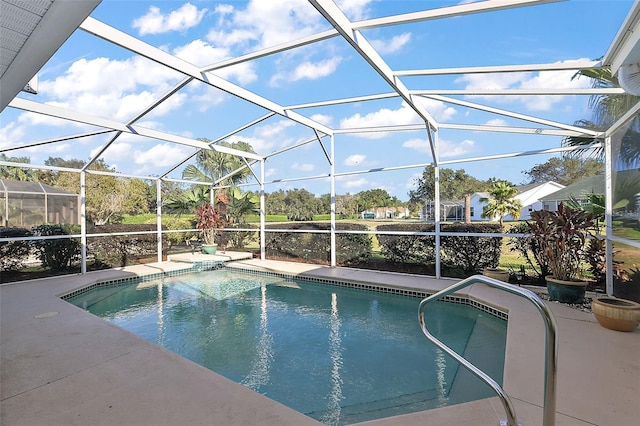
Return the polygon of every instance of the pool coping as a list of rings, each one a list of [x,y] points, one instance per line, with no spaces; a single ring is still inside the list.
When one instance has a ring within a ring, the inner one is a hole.
[[[78,308],[61,300],[59,296],[99,281],[169,273],[186,267],[176,262],[163,262],[81,275],[0,285],[1,390],[2,400],[0,422],[5,425],[70,424],[176,424],[177,418],[192,424],[319,424],[305,416],[225,379],[220,376],[92,316]],[[640,409],[634,400],[640,392],[640,361],[632,355],[640,352],[640,329],[630,333],[619,333],[601,328],[589,314],[551,303],[561,335],[558,383],[557,424],[604,424],[631,425],[640,415]],[[505,388],[515,406],[521,424],[541,424],[543,330],[534,308],[510,295],[485,286],[473,285],[463,295],[509,310],[509,319],[505,376]],[[376,281],[397,288],[438,291],[456,281],[428,277],[252,259],[232,261],[228,266],[331,280],[358,282]],[[372,425],[428,424],[496,424],[505,415],[496,397],[464,404],[368,422]],[[117,367],[128,374],[114,374],[113,366]],[[602,369],[603,358],[612,363]],[[55,312],[50,318],[35,316]],[[95,381],[105,383],[95,390]],[[118,405],[117,414],[109,408]]]

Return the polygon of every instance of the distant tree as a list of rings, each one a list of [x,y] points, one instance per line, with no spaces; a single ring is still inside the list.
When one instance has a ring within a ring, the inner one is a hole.
[[[267,212],[268,214],[277,215],[286,215],[287,213],[285,199],[286,201],[286,193],[281,189],[279,190],[265,195],[265,201]]]
[[[319,214],[318,203],[314,195],[305,189],[293,189],[286,192],[285,204],[286,206],[286,215],[291,220],[311,220],[314,214]]]
[[[528,183],[544,183],[549,181],[553,181],[566,186],[583,179],[602,173],[604,166],[602,162],[593,158],[586,159],[570,156],[563,157],[554,157],[542,164],[537,164],[529,170],[522,171],[524,175],[528,176]]]
[[[463,198],[465,194],[484,191],[489,188],[493,180],[483,181],[477,179],[467,174],[464,169],[455,170],[447,168],[440,168],[440,200],[458,200]],[[430,165],[426,166],[421,177],[416,179],[417,189],[409,191],[409,202],[414,205],[423,206],[426,200],[435,200],[435,168]]]
[[[0,178],[9,180],[22,181],[36,181],[36,174],[32,169],[12,166],[4,166],[0,165]],[[19,163],[30,164],[30,157],[9,157],[5,154],[3,152],[0,156],[0,161]]]
[[[151,201],[155,199],[155,192],[154,188],[144,181],[140,179],[126,179],[124,182],[124,190],[127,196],[123,203],[123,213],[134,215],[149,213],[150,209]]]
[[[502,229],[504,225],[504,217],[509,214],[517,220],[523,207],[521,201],[515,198],[518,192],[515,186],[506,181],[500,180],[494,183],[488,192],[490,196],[489,198],[481,198],[480,200],[487,203],[483,208],[482,217],[492,219],[498,215],[500,226]]]
[[[357,210],[357,196],[348,193],[340,195],[336,195],[336,214],[343,215],[355,214],[359,213]]]
[[[387,207],[393,205],[393,200],[389,193],[383,189],[378,188],[374,189],[366,190],[358,193],[358,203],[360,207],[364,210],[379,207]]]

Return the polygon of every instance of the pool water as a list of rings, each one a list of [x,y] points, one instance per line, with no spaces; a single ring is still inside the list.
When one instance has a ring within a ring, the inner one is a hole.
[[[493,396],[492,391],[424,337],[418,323],[417,310],[420,299],[272,276],[265,276],[222,269],[144,282],[95,289],[68,300],[96,315],[326,424],[341,425],[430,409]],[[429,329],[448,345],[502,383],[507,323],[472,307],[437,301],[431,309]]]

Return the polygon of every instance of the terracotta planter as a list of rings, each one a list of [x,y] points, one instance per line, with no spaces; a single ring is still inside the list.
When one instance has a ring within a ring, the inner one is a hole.
[[[482,275],[498,280],[505,282],[509,282],[509,271],[491,268],[486,268],[482,271]]]
[[[547,276],[545,278],[547,285],[547,289],[549,296],[552,301],[557,301],[563,303],[583,303],[586,289],[588,283],[585,281],[566,281]]]
[[[215,254],[217,250],[217,244],[207,245],[203,244],[201,247],[201,249],[202,253],[207,254]]]
[[[592,311],[598,322],[605,328],[618,331],[629,332],[635,330],[640,322],[640,304],[632,301],[610,297],[600,297],[592,301]]]

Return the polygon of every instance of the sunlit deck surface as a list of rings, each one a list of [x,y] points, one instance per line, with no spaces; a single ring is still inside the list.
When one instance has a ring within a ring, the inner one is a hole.
[[[0,285],[1,390],[0,425],[24,425],[303,425],[320,423],[90,314],[60,299],[60,295],[97,281],[183,269],[186,261],[204,259],[201,254],[170,257],[173,261],[53,278]],[[559,330],[559,366],[556,425],[637,425],[640,415],[640,328],[630,333],[615,332],[599,327],[593,315],[550,302]],[[535,307],[525,300],[483,285],[474,285],[466,291],[475,297],[509,309],[509,318],[504,385],[514,404],[519,422],[525,425],[542,425],[544,353],[544,325]],[[270,271],[432,290],[445,288],[456,281],[401,274],[243,258],[245,254],[226,252],[220,260],[239,259],[229,263],[232,267],[265,269]],[[505,415],[500,401],[496,397],[464,404],[364,423],[374,425],[497,425]]]

